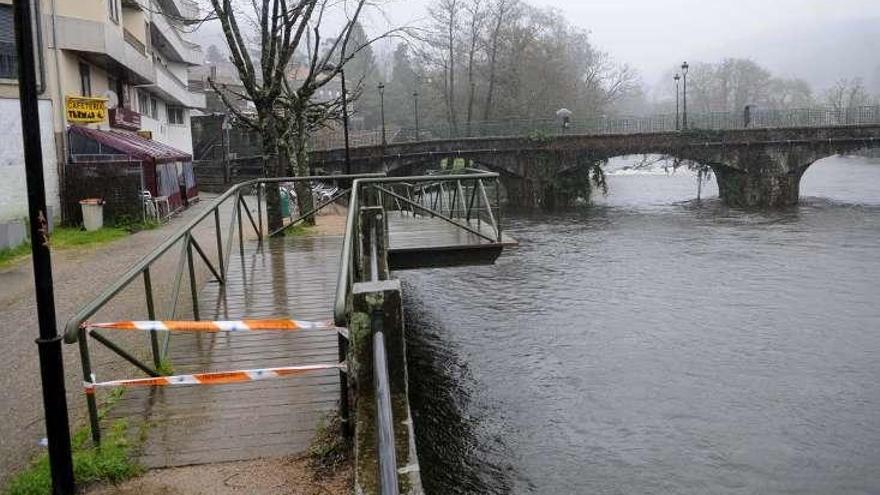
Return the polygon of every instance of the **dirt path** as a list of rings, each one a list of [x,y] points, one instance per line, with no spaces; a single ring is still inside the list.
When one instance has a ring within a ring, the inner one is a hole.
[[[4,486],[11,473],[23,467],[40,450],[39,443],[45,435],[37,353],[34,341],[38,333],[31,264],[27,260],[0,272],[0,337],[4,354],[4,371],[0,376],[0,411],[4,420],[0,424],[0,487]],[[160,243],[209,206],[211,198],[203,197],[201,201],[160,228],[137,233],[108,245],[92,248],[53,252],[53,263],[56,308],[59,332],[63,331],[63,325],[80,307],[95,297],[99,292]],[[64,354],[68,401],[73,425],[82,424],[84,406],[81,370],[76,346],[64,345]],[[99,316],[103,318],[128,318],[145,316],[142,284],[136,283],[121,294]],[[153,269],[154,287],[157,291],[157,305],[161,308],[167,304],[169,289],[177,268],[177,249],[173,248]],[[126,367],[118,357],[93,346],[93,362],[99,372],[107,374]],[[211,254],[215,252],[210,220],[206,221],[196,230],[196,237]],[[146,350],[145,342],[128,340],[138,348]]]
[[[196,466],[151,471],[139,478],[116,486],[111,485],[98,487],[88,491],[88,495],[347,495],[352,484],[350,469],[346,465],[335,472],[317,476],[306,457],[292,459],[275,459]]]

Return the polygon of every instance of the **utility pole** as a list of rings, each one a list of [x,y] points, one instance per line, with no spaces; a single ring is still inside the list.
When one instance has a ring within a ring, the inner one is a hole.
[[[414,103],[414,110],[415,132],[415,141],[419,142],[420,136],[419,113],[418,104],[418,100],[419,94],[417,91],[413,93]]]
[[[683,107],[682,126],[684,130],[688,129],[687,101],[687,76],[689,68],[689,64],[685,61],[681,66],[683,78]]]
[[[680,99],[680,89],[679,82],[681,77],[677,72],[674,76],[675,86],[676,115],[675,116],[675,130],[680,130],[680,116],[679,112],[680,104],[679,97]]]
[[[27,0],[14,0],[14,22],[16,38],[21,117],[28,200],[33,271],[35,280],[36,306],[39,324],[39,337],[36,341],[39,355],[46,429],[54,495],[75,495],[75,487],[61,345],[61,337],[57,333],[53,283],[49,242],[49,230],[44,183],[35,62],[31,2]]]
[[[379,83],[378,88],[379,93],[380,97],[380,101],[381,129],[381,141],[384,154],[384,148],[387,144],[386,131],[385,115],[384,98],[385,87],[384,83]]]

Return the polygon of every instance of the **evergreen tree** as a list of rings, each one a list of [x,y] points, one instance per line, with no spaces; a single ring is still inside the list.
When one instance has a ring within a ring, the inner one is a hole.
[[[388,123],[403,128],[410,128],[414,126],[414,100],[413,93],[419,90],[419,84],[418,77],[409,54],[409,47],[404,44],[399,44],[393,53],[391,78],[386,88],[386,118]]]

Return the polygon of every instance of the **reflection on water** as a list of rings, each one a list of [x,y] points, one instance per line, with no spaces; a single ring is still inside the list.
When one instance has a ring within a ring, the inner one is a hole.
[[[425,484],[435,493],[875,493],[880,485],[880,315],[880,163],[838,157],[816,164],[803,178],[804,205],[776,213],[730,211],[717,202],[714,182],[704,189],[705,202],[696,205],[694,176],[621,175],[609,177],[611,193],[588,210],[554,215],[514,215],[509,230],[523,244],[504,254],[495,266],[405,272],[413,407]]]

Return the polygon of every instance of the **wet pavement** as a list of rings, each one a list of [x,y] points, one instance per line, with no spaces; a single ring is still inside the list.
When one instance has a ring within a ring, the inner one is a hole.
[[[26,465],[42,448],[38,444],[45,436],[37,351],[34,341],[38,333],[31,264],[28,259],[16,265],[0,271],[0,327],[5,365],[0,380],[0,412],[5,420],[0,423],[0,488],[10,474]],[[97,247],[53,252],[53,264],[57,318],[60,333],[68,318],[138,260],[209,205],[211,197],[203,195],[202,200],[158,229],[140,232],[110,244]],[[85,403],[82,392],[82,376],[76,346],[64,345],[64,356],[68,399],[73,427],[84,424]],[[141,284],[135,284],[119,295],[98,317],[129,317],[145,313]],[[166,256],[153,268],[153,282],[160,301],[167,299],[177,260],[175,256]],[[98,370],[108,374],[123,366],[118,358],[94,345],[94,364]],[[210,246],[210,222],[205,222],[196,232],[196,237],[205,239],[204,245]]]

